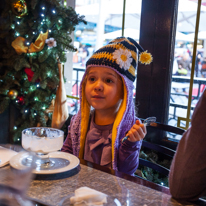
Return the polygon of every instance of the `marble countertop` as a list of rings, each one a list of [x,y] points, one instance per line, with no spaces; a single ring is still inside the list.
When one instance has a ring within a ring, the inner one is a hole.
[[[28,196],[34,198],[38,199],[48,204],[53,205],[58,205],[58,204],[62,198],[74,192],[78,187],[86,186],[104,193],[118,199],[123,205],[145,205],[159,205],[163,202],[170,204],[176,203],[173,199],[171,201],[171,196],[167,194],[154,190],[133,182],[115,176],[81,164],[80,169],[75,175],[61,179],[46,179],[42,178],[34,180],[32,182],[28,192]]]
[[[73,193],[78,187],[86,186],[104,193],[110,196],[119,200],[123,206],[135,206],[140,205],[144,206],[155,205],[182,205],[176,201],[177,200],[172,199],[170,195],[165,193],[169,193],[167,188],[162,187],[164,192],[159,191],[145,186],[129,180],[119,177],[115,174],[109,174],[109,172],[101,171],[98,169],[92,168],[93,166],[91,163],[91,167],[87,166],[83,160],[81,165],[73,171],[66,174],[57,175],[54,177],[44,176],[46,177],[38,176],[32,181],[28,193],[29,197],[38,199],[48,204],[53,205],[58,205],[62,198]]]
[[[57,206],[63,198],[69,195],[73,194],[76,189],[83,186],[86,186],[104,193],[112,197],[112,198],[116,198],[120,201],[122,206],[141,206],[160,205],[164,206],[169,205],[184,205],[171,198],[171,196],[169,193],[169,189],[152,183],[147,181],[140,178],[132,177],[110,169],[101,167],[91,163],[81,160],[81,164],[76,168],[70,171],[63,173],[52,175],[37,175],[35,179],[31,181],[29,188],[27,192],[27,196],[41,201],[48,205],[52,205]],[[9,166],[0,169],[1,170],[10,170]]]

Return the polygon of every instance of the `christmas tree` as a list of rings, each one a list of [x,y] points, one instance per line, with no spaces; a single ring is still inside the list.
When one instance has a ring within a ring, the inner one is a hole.
[[[61,62],[66,62],[66,51],[76,51],[71,43],[72,41],[70,35],[78,23],[82,22],[86,23],[83,18],[83,16],[79,16],[71,7],[67,8],[61,5],[61,0],[6,0],[4,9],[1,14],[0,35],[0,39],[3,40],[0,51],[1,56],[0,69],[0,113],[3,113],[10,104],[14,104],[21,113],[15,123],[13,134],[13,141],[16,142],[20,141],[21,135],[21,131],[26,128],[38,126],[51,126],[51,114],[46,112],[50,106],[52,101],[55,97],[57,87],[59,83],[59,76],[57,64],[57,58]]]

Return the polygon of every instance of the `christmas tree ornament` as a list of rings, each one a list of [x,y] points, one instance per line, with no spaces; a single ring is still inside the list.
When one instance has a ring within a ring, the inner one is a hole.
[[[7,94],[8,97],[12,100],[16,99],[16,98],[18,95],[18,91],[14,89],[10,89],[8,93]]]
[[[11,7],[12,5],[12,11],[16,16],[16,17],[20,18],[26,15],[27,15],[27,5],[25,1],[23,0],[15,0],[13,1]]]
[[[54,38],[48,38],[50,39],[46,39],[46,43],[48,47],[48,48],[52,48],[57,46],[57,44]]]
[[[18,96],[17,98],[18,104],[23,105],[24,105],[25,101],[24,103],[24,97],[22,96]]]
[[[61,64],[62,63],[58,63],[59,77],[59,85],[57,88],[55,101],[54,105],[54,109],[52,117],[52,127],[55,128],[62,128],[62,127],[68,118],[68,109],[67,102],[66,91],[64,83],[63,74],[63,68]]]
[[[25,68],[24,70],[27,75],[29,83],[30,81],[31,83],[31,81],[33,77],[34,73],[31,69],[32,68]]]
[[[12,47],[16,50],[17,54],[21,55],[23,53],[30,53],[39,52],[44,48],[46,39],[48,38],[48,31],[44,33],[40,33],[38,37],[37,38],[33,44],[32,42],[30,46],[26,46],[25,43],[26,43],[26,39],[22,37],[18,37],[13,41],[11,45],[12,45]]]

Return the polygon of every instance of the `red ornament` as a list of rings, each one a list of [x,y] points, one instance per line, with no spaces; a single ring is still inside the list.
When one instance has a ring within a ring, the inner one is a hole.
[[[33,77],[34,73],[31,69],[32,68],[25,68],[24,70],[27,75],[29,83],[30,81],[31,83],[31,81]]]
[[[17,99],[19,104],[22,105],[26,102],[24,102],[24,97],[22,96],[18,96]]]

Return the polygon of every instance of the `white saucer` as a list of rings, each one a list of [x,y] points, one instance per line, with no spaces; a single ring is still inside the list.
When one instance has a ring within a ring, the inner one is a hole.
[[[33,173],[38,174],[55,174],[65,172],[71,170],[75,168],[79,165],[80,162],[78,158],[75,156],[69,153],[63,152],[51,152],[53,153],[49,153],[49,157],[52,158],[60,158],[68,160],[70,162],[69,165],[66,166],[61,168],[55,169],[40,170],[33,170]],[[23,153],[20,152],[20,153],[16,155],[10,160],[10,164],[13,168],[18,169],[19,169],[26,167],[22,164],[22,160],[28,156],[28,153],[25,152]]]

